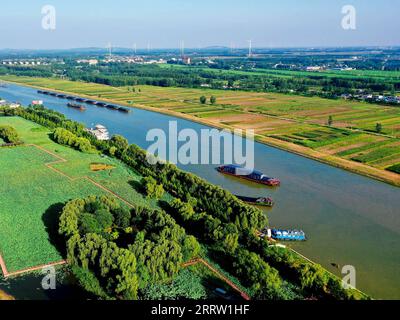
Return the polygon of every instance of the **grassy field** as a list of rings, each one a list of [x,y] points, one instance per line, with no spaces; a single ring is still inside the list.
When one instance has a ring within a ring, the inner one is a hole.
[[[38,87],[48,88],[112,101],[116,103],[158,110],[165,113],[181,116],[218,127],[231,128],[254,129],[258,140],[278,147],[396,184],[400,184],[400,177],[386,169],[400,163],[400,108],[341,100],[335,100],[274,93],[262,93],[205,89],[169,88],[149,86],[123,87],[111,87],[97,84],[76,82],[66,80],[7,76],[3,76],[2,79]],[[201,95],[217,97],[217,102],[214,106],[209,103],[201,104],[198,99]],[[375,133],[376,123],[382,123],[382,134]],[[387,73],[375,72],[374,76],[388,77]],[[334,117],[331,127],[327,126],[328,116]],[[393,78],[399,74],[391,74]]]
[[[61,260],[62,256],[56,248],[53,237],[58,218],[57,214],[62,204],[71,199],[84,197],[93,194],[99,195],[112,193],[97,186],[84,177],[89,177],[130,203],[156,207],[157,203],[153,201],[149,201],[137,190],[141,177],[116,160],[102,157],[96,154],[84,154],[69,148],[61,146],[50,140],[47,129],[21,118],[0,117],[0,125],[6,124],[16,128],[25,145],[12,148],[0,148],[0,230],[0,252],[10,273],[27,268]],[[112,170],[99,171],[95,172],[90,169],[91,163],[102,163],[112,166]],[[163,200],[168,200],[170,196],[166,195]],[[60,158],[66,159],[61,163]]]

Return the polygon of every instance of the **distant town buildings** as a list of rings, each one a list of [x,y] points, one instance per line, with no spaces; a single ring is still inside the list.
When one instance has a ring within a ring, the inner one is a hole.
[[[182,58],[182,62],[187,65],[190,65],[191,63],[191,58],[186,56]]]
[[[140,64],[163,64],[167,63],[167,61],[163,59],[146,59],[142,57],[138,56],[110,56],[112,57],[108,57],[101,62],[106,63],[119,63]]]
[[[359,93],[361,94],[343,94],[342,93],[341,98],[348,100],[354,100],[371,102],[376,103],[396,104],[400,104],[400,96],[395,96],[377,95],[369,94],[363,93],[365,94]]]
[[[2,60],[1,63],[3,65],[18,66],[16,65],[23,66],[33,66],[48,65],[49,63],[50,62],[42,59],[4,59],[6,60]]]
[[[96,59],[84,59],[80,60],[77,60],[77,63],[83,64],[96,65],[97,65],[99,61]]]

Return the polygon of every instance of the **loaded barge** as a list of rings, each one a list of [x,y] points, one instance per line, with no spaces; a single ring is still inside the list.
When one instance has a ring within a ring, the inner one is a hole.
[[[49,91],[37,90],[37,93],[41,94],[48,95],[60,98],[77,101],[77,102],[89,104],[104,108],[105,107],[111,110],[114,110],[126,113],[128,113],[132,111],[128,108],[126,108],[115,105],[88,99],[87,99],[80,97],[71,96],[54,92]],[[85,108],[83,107],[84,109],[78,108],[77,109],[85,110]],[[69,107],[73,107],[75,106],[71,106]]]
[[[248,197],[236,195],[236,196],[238,199],[250,204],[262,206],[272,207],[274,205],[274,201],[269,197],[257,197],[259,198],[252,197]]]
[[[245,168],[235,165],[225,165],[217,168],[217,171],[224,174],[231,175],[236,177],[241,178],[269,186],[279,186],[280,184],[280,180],[266,176],[261,172],[250,169]]]
[[[77,109],[81,111],[83,111],[87,109],[83,106],[78,104],[72,103],[68,103],[67,106],[71,108]]]

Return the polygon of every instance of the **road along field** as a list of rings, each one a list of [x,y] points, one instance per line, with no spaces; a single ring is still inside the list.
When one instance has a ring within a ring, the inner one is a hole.
[[[10,275],[17,274],[21,270],[60,261],[62,258],[53,237],[57,231],[58,218],[57,214],[64,203],[72,198],[80,198],[90,195],[100,195],[104,194],[113,195],[126,204],[135,204],[156,207],[157,201],[146,199],[135,187],[139,182],[141,177],[118,161],[95,154],[85,154],[57,144],[49,139],[49,131],[45,128],[21,118],[12,117],[0,117],[0,125],[9,125],[15,128],[25,144],[21,146],[10,148],[0,148],[0,257],[3,258],[6,270]],[[104,164],[105,170],[98,171],[99,164]],[[163,200],[168,200],[169,196],[165,195]]]
[[[336,166],[400,186],[400,175],[387,170],[400,163],[400,108],[364,103],[280,94],[203,89],[167,88],[150,86],[114,87],[90,83],[75,82],[66,80],[8,76],[2,76],[0,79],[41,88],[45,88],[112,102],[119,104],[147,109],[177,116],[220,128],[254,129],[258,141],[312,158]],[[201,104],[198,98],[203,95],[208,99],[207,104]],[[381,132],[376,132],[376,123],[381,123],[382,128]],[[216,104],[209,103],[211,95],[216,97]],[[331,125],[327,125],[329,117],[333,117]]]

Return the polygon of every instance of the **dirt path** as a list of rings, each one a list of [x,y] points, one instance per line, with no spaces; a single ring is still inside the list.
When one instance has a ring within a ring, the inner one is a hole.
[[[249,301],[250,297],[243,291],[239,288],[232,282],[216,269],[208,263],[208,262],[201,258],[199,258],[190,261],[184,264],[183,265],[184,268],[187,267],[200,263],[207,267],[210,270],[226,283],[232,288],[239,293],[243,299]]]
[[[8,269],[7,271],[6,265],[0,253],[0,265],[3,275],[5,278],[9,276]]]

